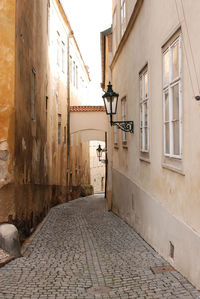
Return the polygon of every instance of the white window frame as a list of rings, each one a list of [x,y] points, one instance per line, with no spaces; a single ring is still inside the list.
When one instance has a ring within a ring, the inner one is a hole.
[[[117,146],[118,144],[118,127],[117,126],[113,126],[114,141],[114,145]],[[113,121],[117,121],[117,116],[115,113],[113,116]]]
[[[72,76],[73,83],[74,88],[76,84],[76,64],[74,60],[73,63],[73,67],[72,65],[73,69],[72,74],[73,78]]]
[[[120,19],[121,25],[120,23],[121,27],[121,37],[122,37],[125,31],[126,27],[126,0],[120,0],[121,5],[120,6]]]
[[[58,31],[57,33],[57,62],[58,68],[60,65],[60,35]]]
[[[164,156],[171,158],[183,159],[182,158],[183,151],[182,148],[182,127],[183,123],[182,118],[182,56],[181,39],[181,35],[180,35],[164,50],[163,55],[163,124],[164,146]],[[173,125],[177,120],[173,119],[173,99],[172,88],[177,85],[178,85],[179,89],[179,113],[178,111],[179,117],[179,155],[174,154],[174,142],[173,129]],[[179,73],[177,77],[173,79],[172,75],[173,63],[172,50],[173,46],[177,44],[178,42],[179,56]],[[164,84],[164,56],[169,50],[169,82],[166,84]],[[166,92],[168,92],[169,102],[169,120],[167,121],[165,119],[165,96]],[[169,124],[169,153],[166,152],[166,126],[167,122]]]
[[[72,60],[72,56],[70,56],[69,59],[69,67],[70,77],[70,81],[72,84],[72,79],[73,75],[72,72],[73,74],[73,69],[72,62],[73,64]]]
[[[78,68],[78,67],[77,64],[75,69],[76,73],[75,78],[76,76],[75,81],[76,81],[75,83],[77,90],[78,88],[78,84],[79,84],[78,80],[79,82],[78,77],[78,73],[79,75]]]
[[[127,113],[127,104],[126,97],[123,97],[121,100],[121,115],[122,121],[126,121]],[[122,131],[122,143],[127,143],[127,135],[125,131]]]
[[[139,76],[140,84],[140,151],[144,153],[149,153],[149,109],[149,76],[148,69],[146,66],[145,70],[140,73],[140,78]],[[145,75],[147,75],[147,95],[145,95]],[[147,123],[145,123],[145,104],[147,107]],[[146,139],[145,130],[147,133],[147,137]],[[147,139],[147,145],[146,142],[145,142]]]
[[[65,73],[66,67],[66,58],[65,45],[63,41],[62,42],[62,72]]]

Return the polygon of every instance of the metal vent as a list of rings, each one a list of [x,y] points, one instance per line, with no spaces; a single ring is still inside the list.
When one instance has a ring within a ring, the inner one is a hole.
[[[155,274],[158,274],[168,272],[174,271],[174,268],[172,266],[168,265],[166,266],[160,266],[154,267],[150,267],[151,271]]]

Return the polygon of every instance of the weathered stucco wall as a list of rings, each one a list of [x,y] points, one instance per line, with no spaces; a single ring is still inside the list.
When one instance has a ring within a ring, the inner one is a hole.
[[[90,158],[89,145],[89,141],[82,142],[82,132],[76,132],[78,133],[71,134],[70,155],[70,166],[69,181],[69,185],[72,198],[75,198],[79,197],[80,185],[89,185],[90,183]]]
[[[52,193],[49,187],[48,170],[47,135],[46,101],[48,80],[47,73],[47,50],[48,44],[47,25],[48,1],[23,1],[17,1],[16,14],[16,62],[15,66],[16,70],[15,85],[15,205],[16,215],[13,215],[13,221],[25,234],[29,233],[30,229],[37,224],[39,218],[45,215],[51,204]]]
[[[14,99],[15,77],[15,10],[16,1],[12,0],[2,1],[0,5],[0,34],[1,38],[0,57],[0,222],[6,221],[7,217],[4,216],[14,213],[13,190],[12,184],[14,180],[13,171],[14,149]]]

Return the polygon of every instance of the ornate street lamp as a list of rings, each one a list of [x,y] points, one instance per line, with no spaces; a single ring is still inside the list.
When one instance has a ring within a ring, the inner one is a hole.
[[[109,115],[110,115],[110,122],[111,126],[115,125],[120,129],[126,132],[130,132],[133,133],[134,129],[134,122],[132,121],[113,121],[112,119],[112,115],[115,114],[116,114],[119,94],[115,93],[112,89],[112,86],[110,82],[109,82],[107,91],[102,97],[104,101],[104,105],[106,110],[106,114]]]
[[[103,160],[105,159],[101,159],[102,157],[102,153],[107,151],[105,150],[107,149],[102,149],[100,143],[98,147],[96,150],[97,156],[99,159],[99,161],[106,164],[107,163],[107,159]]]

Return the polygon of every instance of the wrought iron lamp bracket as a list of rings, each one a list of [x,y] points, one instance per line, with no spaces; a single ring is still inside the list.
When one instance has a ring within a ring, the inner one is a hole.
[[[102,160],[100,159],[98,160],[104,164],[107,164],[108,162],[108,160]]]
[[[134,122],[132,121],[111,121],[111,126],[114,125],[112,126],[116,126],[123,131],[126,132],[134,133]]]

